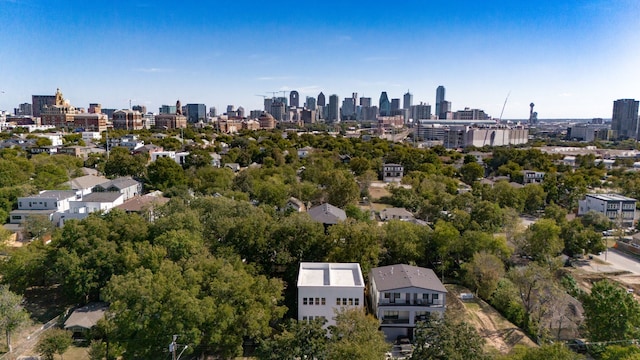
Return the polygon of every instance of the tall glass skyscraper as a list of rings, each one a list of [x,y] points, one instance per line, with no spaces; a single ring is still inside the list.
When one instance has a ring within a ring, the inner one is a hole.
[[[380,116],[390,116],[391,114],[391,104],[386,92],[384,90],[381,94],[379,101],[379,110]]]
[[[403,99],[403,109],[410,109],[413,104],[412,103],[413,99],[413,95],[408,91],[404,94]]]
[[[444,86],[441,85],[437,87],[436,94],[436,114],[440,119],[440,114],[442,113],[441,108],[441,103],[445,101],[445,90]]]

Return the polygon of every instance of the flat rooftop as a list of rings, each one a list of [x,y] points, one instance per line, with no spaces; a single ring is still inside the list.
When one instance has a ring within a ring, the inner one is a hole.
[[[636,199],[631,198],[621,195],[617,194],[613,194],[609,193],[611,194],[587,194],[587,196],[601,200],[606,201],[636,201]]]
[[[364,282],[361,270],[358,263],[316,263],[304,262],[300,264],[297,287],[364,287]]]

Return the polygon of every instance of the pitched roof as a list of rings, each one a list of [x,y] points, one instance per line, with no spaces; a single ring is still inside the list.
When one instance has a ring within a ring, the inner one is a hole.
[[[146,208],[149,208],[162,205],[168,202],[170,198],[162,197],[145,195],[143,196],[136,196],[128,200],[116,208],[123,210],[127,212],[139,212]]]
[[[74,190],[87,189],[92,188],[97,185],[109,182],[109,179],[101,176],[89,175],[78,177],[71,180],[64,184],[68,185]]]
[[[370,278],[375,282],[377,291],[384,291],[405,288],[413,287],[441,292],[448,292],[436,275],[431,269],[403,264],[396,264],[372,269]]]
[[[139,182],[129,177],[120,177],[98,185],[104,189],[107,189],[111,187],[114,187],[120,190],[133,186],[138,186]]]
[[[381,215],[384,215],[383,214],[387,217],[392,217],[393,215],[405,217],[413,217],[413,214],[404,208],[386,208],[381,211]]]
[[[92,303],[82,307],[74,310],[64,324],[65,329],[73,327],[79,327],[89,329],[96,325],[99,320],[104,317],[105,312],[108,308],[108,304],[104,303]]]
[[[85,202],[113,202],[119,198],[123,196],[123,194],[119,192],[93,192],[83,197],[82,201]]]
[[[341,209],[334,206],[328,203],[325,203],[314,207],[308,210],[308,214],[310,215],[313,220],[320,222],[324,224],[336,224],[341,221],[345,221],[347,217],[345,212]]]

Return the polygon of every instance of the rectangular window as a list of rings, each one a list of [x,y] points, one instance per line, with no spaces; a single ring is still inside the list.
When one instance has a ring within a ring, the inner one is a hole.
[[[315,298],[315,305],[320,305],[320,299],[319,298]]]
[[[389,299],[390,297],[390,293],[384,293],[384,297],[385,299]]]
[[[326,298],[322,297],[324,298],[321,298],[321,305],[326,305]]]
[[[303,297],[303,305],[307,305],[308,301],[309,300],[305,297],[304,299]]]
[[[428,300],[429,296],[429,294],[427,293],[423,293],[422,296],[423,300]]]
[[[433,294],[432,296],[432,300],[438,300],[439,298],[439,294]]]
[[[348,301],[348,303],[351,307],[353,304],[353,298],[349,298]]]
[[[336,298],[336,304],[338,307],[341,303],[341,302],[340,298]]]
[[[347,305],[347,300],[346,298],[342,298],[342,305],[345,306]]]
[[[303,316],[302,320],[305,321],[307,321],[308,317],[307,319],[307,316]]]
[[[399,299],[400,297],[400,293],[394,293],[394,297],[395,299]]]
[[[355,298],[354,300],[354,304],[355,306],[359,306],[359,298]]]

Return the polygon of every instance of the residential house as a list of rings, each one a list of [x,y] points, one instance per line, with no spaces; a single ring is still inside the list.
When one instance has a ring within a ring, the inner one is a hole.
[[[227,163],[223,166],[229,168],[235,173],[239,172],[241,168],[239,163]]]
[[[162,205],[167,203],[169,200],[169,198],[163,197],[160,192],[155,192],[141,196],[136,196],[126,201],[122,204],[117,206],[117,208],[126,212],[127,213],[137,213],[143,215],[147,217],[149,221],[153,221],[155,219],[154,212],[155,208]]]
[[[84,338],[85,336],[93,327],[97,325],[98,321],[104,317],[106,312],[108,309],[108,304],[100,302],[98,303],[92,303],[74,310],[64,323],[64,329],[72,332],[74,338]]]
[[[408,221],[414,218],[413,214],[407,210],[403,208],[386,208],[379,212],[381,221],[398,220]]]
[[[69,191],[47,190],[35,195],[18,198],[18,209],[10,212],[10,223],[15,224],[19,224],[25,221],[29,216],[38,215],[43,215],[53,221],[53,213],[61,213],[70,209],[70,202],[77,200],[77,195],[76,191]]]
[[[309,146],[307,146],[297,150],[298,158],[305,158],[307,157],[313,152],[314,148]]]
[[[300,264],[297,283],[298,295],[298,321],[313,320],[317,318],[327,319],[325,326],[335,325],[335,312],[343,309],[364,308],[364,292],[365,284],[359,263],[316,263],[304,262]]]
[[[637,200],[617,194],[587,194],[584,199],[579,201],[578,214],[580,216],[585,214],[592,210],[605,215],[612,221],[628,227],[633,226],[636,215],[636,204]]]
[[[63,184],[63,185],[68,186],[82,196],[90,194],[95,186],[109,182],[109,179],[102,176],[88,175],[75,178]]]
[[[321,223],[325,225],[334,225],[346,220],[347,218],[345,211],[332,205],[328,203],[325,203],[320,205],[313,207],[308,210],[308,213],[313,220]]]
[[[214,152],[212,153],[210,153],[211,159],[211,165],[216,168],[220,168],[221,166],[221,155],[218,154]]]
[[[399,182],[402,180],[404,169],[403,165],[397,164],[383,164],[382,169],[382,177],[384,182]]]
[[[287,202],[285,206],[285,209],[291,209],[295,211],[296,212],[304,212],[306,211],[306,207],[304,203],[300,200],[294,197],[290,197]]]
[[[608,170],[612,170],[614,166],[615,162],[615,160],[613,159],[595,159],[594,161],[594,165],[598,167],[601,163],[603,165],[604,169]]]
[[[541,184],[544,180],[544,178],[546,174],[545,172],[534,171],[530,170],[524,170],[523,173],[523,184]]]
[[[403,264],[397,264],[372,269],[369,278],[370,283],[369,294],[373,314],[380,320],[381,328],[388,340],[394,340],[399,336],[413,337],[413,332],[418,321],[427,321],[432,315],[443,316],[445,309],[447,291],[434,272],[430,269]]]
[[[137,181],[129,177],[121,177],[98,185],[94,186],[92,192],[121,192],[124,196],[123,201],[130,199],[142,192],[142,185]]]

